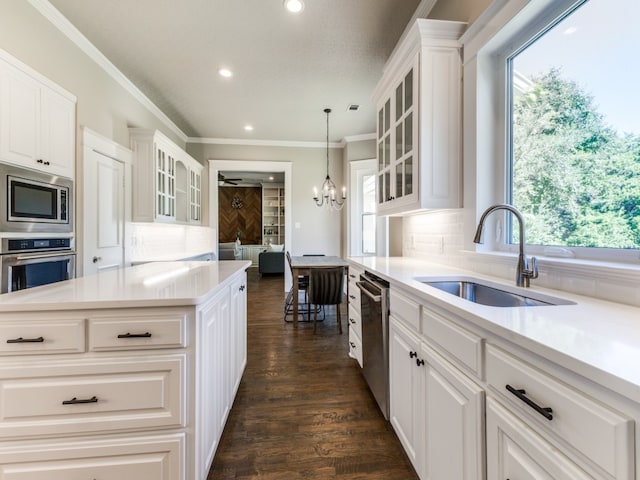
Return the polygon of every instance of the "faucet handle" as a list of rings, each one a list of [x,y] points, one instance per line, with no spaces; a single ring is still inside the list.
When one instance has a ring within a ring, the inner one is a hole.
[[[531,269],[528,268],[528,263],[526,266],[526,270],[525,274],[528,278],[533,279],[539,278],[538,277],[538,268],[537,259],[534,255],[530,258],[531,264]]]

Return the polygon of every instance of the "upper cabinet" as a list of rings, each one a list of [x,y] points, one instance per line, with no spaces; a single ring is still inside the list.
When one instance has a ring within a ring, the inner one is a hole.
[[[418,19],[395,50],[374,93],[374,100],[377,106],[377,196],[378,212],[383,215],[401,214],[428,208],[457,208],[461,206],[461,101],[462,89],[461,66],[461,46],[458,39],[466,27],[466,23],[434,20]]]
[[[145,129],[131,128],[130,132],[131,148],[134,154],[133,185],[133,221],[138,222],[190,223],[201,224],[202,178],[203,166],[159,131]]]
[[[0,50],[0,161],[38,170],[73,179],[75,163],[76,97],[4,52]]]

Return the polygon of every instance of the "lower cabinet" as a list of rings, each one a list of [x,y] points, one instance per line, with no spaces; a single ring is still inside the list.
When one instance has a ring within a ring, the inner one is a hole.
[[[428,346],[423,343],[421,356],[425,359],[426,372],[424,408],[426,412],[425,424],[426,428],[426,447],[423,479],[433,479],[483,480],[484,476],[484,414],[485,394],[484,389],[477,384]]]
[[[203,304],[168,307],[111,308],[46,312],[46,316],[35,313],[0,313],[0,340],[11,347],[0,350],[0,480],[205,480],[236,394],[247,361],[246,334],[246,272],[231,279]],[[68,338],[62,338],[53,326],[61,326]]]
[[[22,444],[16,443],[9,447],[0,447],[0,477],[4,480],[64,480],[79,479],[112,480],[171,480],[184,478],[184,453],[186,445],[185,433],[180,434],[120,437],[98,440],[94,438],[84,438],[52,443]]]
[[[480,480],[484,478],[484,390],[425,343],[399,320],[391,316],[390,323],[390,420],[408,456],[421,479],[443,479]]]
[[[493,399],[489,398],[487,402],[486,420],[487,426],[487,479],[546,480],[585,480],[595,478],[590,476],[524,423]]]

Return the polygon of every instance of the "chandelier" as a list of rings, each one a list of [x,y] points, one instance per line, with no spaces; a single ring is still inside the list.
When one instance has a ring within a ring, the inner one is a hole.
[[[326,206],[329,209],[339,210],[343,207],[346,196],[346,187],[342,188],[341,198],[338,200],[336,193],[336,186],[329,176],[329,114],[331,113],[331,109],[327,108],[323,110],[327,116],[326,152],[326,164],[327,174],[321,188],[321,195],[319,196],[317,188],[314,187],[314,199],[318,207]]]

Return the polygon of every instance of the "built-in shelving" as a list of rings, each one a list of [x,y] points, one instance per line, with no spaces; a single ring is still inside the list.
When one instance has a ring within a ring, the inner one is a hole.
[[[277,244],[279,245],[284,243],[285,225],[285,192],[284,187],[265,186],[262,190],[262,243],[266,245],[271,244]]]

